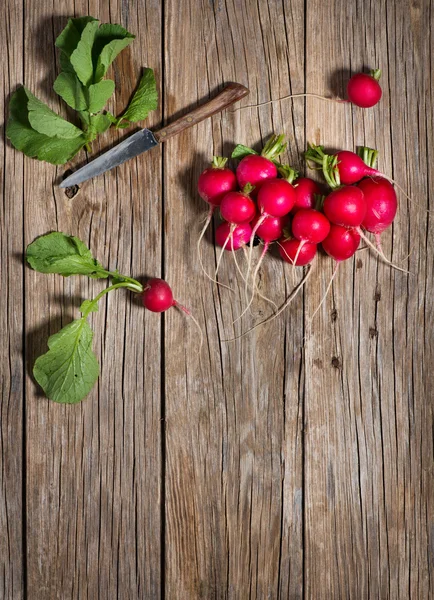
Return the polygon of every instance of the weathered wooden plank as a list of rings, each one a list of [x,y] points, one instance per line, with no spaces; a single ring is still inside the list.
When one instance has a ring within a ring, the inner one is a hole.
[[[91,320],[95,332],[94,347],[101,364],[101,378],[88,398],[76,406],[56,405],[44,399],[29,376],[27,387],[27,517],[28,595],[33,598],[158,598],[160,594],[160,494],[161,490],[160,359],[160,320],[142,309],[139,301],[120,290],[108,296]],[[79,194],[71,200],[54,184],[65,169],[25,160],[25,242],[29,242],[38,235],[54,228],[83,238],[102,263],[136,277],[159,274],[161,247],[161,154],[157,149],[84,186]],[[54,105],[50,89],[57,70],[54,66],[54,40],[70,15],[94,14],[104,22],[119,22],[136,34],[137,40],[117,58],[112,72],[118,91],[113,109],[118,114],[125,106],[145,65],[152,66],[161,82],[161,8],[159,2],[140,2],[134,5],[111,2],[104,6],[42,1],[26,6],[25,77],[28,86]],[[89,282],[83,278],[62,279],[56,276],[46,276],[26,270],[27,365],[30,370],[36,356],[45,351],[47,336],[76,316],[81,297],[92,297],[107,284],[102,281]],[[111,133],[93,151],[102,150],[120,138],[121,134]],[[161,118],[156,113],[153,124]]]
[[[308,91],[344,93],[349,71],[382,67],[384,97],[378,106],[368,111],[309,100],[307,106],[307,138],[330,148],[353,148],[357,145],[366,145],[380,149],[380,168],[394,176],[421,204],[420,211],[401,196],[400,212],[392,231],[384,233],[384,251],[398,263],[413,249],[408,263],[416,278],[392,271],[366,250],[341,267],[330,294],[316,318],[306,342],[306,426],[305,482],[306,488],[305,567],[306,595],[310,598],[366,597],[373,598],[425,598],[431,595],[433,508],[428,488],[432,487],[432,395],[427,394],[432,378],[432,350],[421,332],[422,324],[432,310],[431,295],[427,292],[432,284],[431,224],[426,221],[424,209],[429,202],[428,168],[426,162],[427,145],[432,138],[432,106],[427,98],[433,83],[416,67],[427,54],[430,16],[428,1],[408,8],[407,3],[372,4],[334,2],[324,5],[319,2],[308,3],[307,24],[307,87]],[[331,261],[323,258],[307,293],[307,318],[319,304],[332,272]]]
[[[229,255],[224,257],[220,280],[236,289],[234,294],[207,281],[200,269],[196,254],[196,242],[206,207],[196,193],[197,176],[214,154],[229,153],[237,141],[258,147],[274,132],[284,131],[304,145],[304,107],[285,104],[222,114],[169,141],[165,149],[165,274],[180,301],[189,306],[204,328],[207,341],[199,354],[197,331],[184,316],[172,310],[165,318],[166,460],[166,596],[175,598],[302,597],[302,476],[300,368],[303,317],[300,306],[285,320],[277,321],[232,344],[221,341],[243,332],[270,311],[267,304],[254,302],[254,318],[247,316],[233,327],[232,322],[244,308],[244,285]],[[298,2],[283,6],[275,3],[202,2],[165,2],[166,27],[165,32],[166,114],[168,118],[215,93],[227,81],[238,81],[251,89],[251,95],[242,103],[264,102],[294,90],[303,91],[304,67],[303,4]],[[291,286],[291,273],[286,279],[281,261],[269,256],[260,271],[260,288],[280,303]],[[209,232],[203,245],[204,266],[210,274],[215,270],[216,256]],[[298,149],[291,143],[290,160],[296,159]]]
[[[24,363],[22,352],[23,306],[22,254],[23,244],[22,224],[23,212],[23,158],[7,143],[4,128],[1,148],[0,189],[2,208],[0,212],[0,261],[2,309],[0,313],[0,330],[2,334],[0,365],[0,575],[0,597],[6,600],[17,600],[24,597],[23,472],[23,411]],[[2,115],[6,115],[9,95],[23,78],[22,49],[21,45],[23,16],[22,5],[7,2],[2,11],[1,28],[1,54],[7,62],[2,72],[2,87],[4,91],[0,99]]]

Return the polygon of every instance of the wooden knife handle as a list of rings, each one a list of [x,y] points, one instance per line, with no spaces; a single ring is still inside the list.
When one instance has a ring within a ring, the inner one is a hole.
[[[162,142],[192,126],[219,112],[246,96],[250,92],[247,88],[240,84],[236,83],[230,83],[214,98],[207,102],[158,131],[153,133],[158,142]]]

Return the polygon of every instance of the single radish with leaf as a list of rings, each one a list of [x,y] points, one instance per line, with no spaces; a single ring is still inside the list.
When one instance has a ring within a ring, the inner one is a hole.
[[[95,279],[112,279],[112,284],[104,289],[93,299],[84,301],[79,308],[82,316],[70,323],[48,339],[48,352],[37,358],[33,370],[34,377],[49,399],[61,403],[73,404],[82,400],[91,390],[99,375],[99,365],[96,357],[92,350],[93,333],[88,322],[89,313],[98,312],[98,302],[108,293],[120,288],[124,288],[142,296],[143,306],[154,312],[163,312],[172,307],[177,307],[190,316],[200,330],[200,326],[187,309],[176,301],[168,284],[160,279],[151,279],[143,286],[139,281],[115,271],[108,271],[93,257],[91,252],[79,238],[59,232],[52,232],[38,238],[27,247],[26,258],[31,267],[40,273],[57,274],[67,277],[74,275],[83,275]]]

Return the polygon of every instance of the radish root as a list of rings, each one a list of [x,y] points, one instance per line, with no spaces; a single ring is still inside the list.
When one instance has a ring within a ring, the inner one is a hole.
[[[221,341],[226,342],[232,342],[237,340],[243,337],[257,328],[262,325],[268,324],[270,322],[284,311],[301,290],[304,286],[309,278],[313,270],[312,265],[308,265],[308,270],[300,282],[276,313],[272,314],[271,316],[257,324],[245,332],[233,338]]]
[[[290,98],[309,97],[317,98],[322,100],[340,103],[350,103],[350,101],[348,100],[338,98],[328,97],[312,93],[299,93],[297,94],[290,94],[280,98],[271,100],[266,102],[239,107],[231,110],[230,112],[234,113],[238,111],[250,108],[255,108],[264,106],[280,102]]]
[[[321,307],[325,300],[330,290],[333,281],[337,273],[340,262],[336,262],[331,279],[330,280],[325,293],[320,302],[320,303],[314,312],[309,320],[309,328],[312,323],[315,316]]]
[[[175,301],[175,306],[178,308],[191,318],[192,321],[194,322],[200,333],[200,350],[201,350],[203,343],[203,333],[202,328],[201,328],[199,323],[187,308],[178,302]]]
[[[409,271],[397,266],[390,261],[379,248],[375,246],[363,232],[360,228],[356,228],[356,229],[360,236],[368,246],[376,252],[383,260],[385,262],[391,266],[393,268],[402,272],[409,274]]]

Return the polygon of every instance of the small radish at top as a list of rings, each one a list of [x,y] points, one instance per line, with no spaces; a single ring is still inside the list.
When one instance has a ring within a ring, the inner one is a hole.
[[[223,222],[217,228],[215,234],[215,240],[217,244],[226,250],[230,251],[237,250],[247,245],[250,239],[252,228],[250,224],[244,223],[234,226],[229,223]]]
[[[267,142],[259,156],[254,150],[241,145],[236,146],[231,156],[233,158],[241,159],[236,171],[236,177],[240,188],[243,189],[247,184],[251,184],[254,188],[253,193],[254,197],[258,192],[260,187],[264,180],[277,177],[277,168],[273,161],[284,151],[287,145],[283,135],[274,136]]]
[[[198,182],[198,191],[201,198],[214,207],[220,205],[223,198],[228,192],[237,190],[237,181],[234,172],[230,169],[225,167],[228,158],[214,156],[211,167],[206,169],[200,174]]]
[[[249,183],[244,188],[242,192],[230,192],[225,195],[220,206],[220,212],[223,219],[229,223],[238,224],[250,222],[256,215],[256,207],[255,203],[249,195],[253,188]]]
[[[325,214],[328,220],[333,224],[348,227],[359,227],[362,223],[367,211],[366,201],[363,193],[361,189],[355,186],[343,186],[334,190],[325,198],[323,208]]]
[[[378,103],[382,96],[382,90],[379,83],[379,80],[381,76],[381,69],[371,70],[370,74],[362,73],[357,73],[351,77],[347,85],[347,95],[350,102],[362,108],[368,108],[372,107]]]

